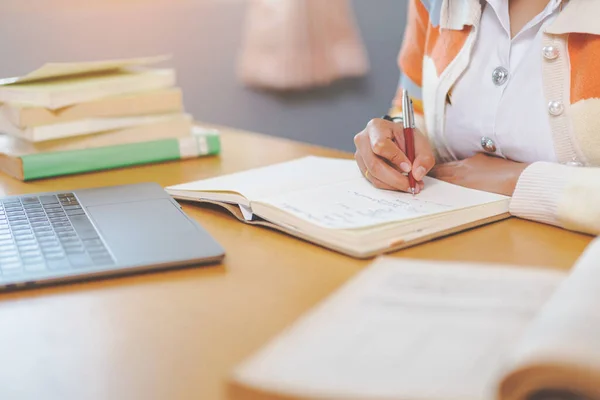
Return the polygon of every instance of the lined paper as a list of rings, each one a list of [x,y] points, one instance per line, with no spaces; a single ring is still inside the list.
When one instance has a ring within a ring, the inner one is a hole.
[[[359,174],[354,179],[342,181],[337,183],[308,188],[265,198],[259,198],[258,201],[281,209],[297,217],[324,228],[341,229],[353,229],[367,227],[389,222],[397,222],[502,200],[506,197],[490,193],[471,190],[453,185],[427,177],[424,178],[425,187],[422,192],[414,196],[408,193],[377,189]]]

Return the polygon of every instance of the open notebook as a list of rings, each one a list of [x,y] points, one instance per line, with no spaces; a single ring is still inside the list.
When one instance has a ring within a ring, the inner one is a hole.
[[[242,221],[270,226],[306,240],[354,257],[367,258],[384,252],[402,248],[471,227],[507,217],[509,197],[464,188],[430,178],[425,178],[425,189],[417,195],[376,189],[364,178],[353,160],[309,156],[278,164],[215,178],[168,187],[167,192],[177,199],[204,202],[211,202],[225,207]]]
[[[167,190],[175,199],[214,203],[225,207],[241,220],[250,223],[269,226],[306,240],[357,258],[367,258],[385,252],[402,248],[471,227],[507,217],[509,197],[464,188],[430,178],[425,178],[425,189],[417,195],[376,189],[364,178],[353,160],[316,157],[310,156],[287,162],[215,178],[168,187]]]
[[[547,269],[510,266],[449,263],[403,259],[381,258],[271,341],[268,345],[239,365],[232,373],[229,386],[231,399],[415,400],[599,400],[600,393],[600,239],[596,239],[578,261],[571,274]]]

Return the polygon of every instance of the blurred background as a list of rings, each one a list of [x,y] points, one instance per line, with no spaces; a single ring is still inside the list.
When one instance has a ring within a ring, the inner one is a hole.
[[[0,27],[0,77],[18,76],[35,69],[47,62],[66,62],[170,54],[174,57],[168,64],[176,69],[178,83],[183,89],[186,110],[197,120],[261,132],[268,134],[350,151],[354,149],[352,138],[373,117],[380,116],[388,110],[398,79],[396,60],[405,24],[405,2],[396,0],[350,0],[352,10],[367,53],[370,69],[364,76],[339,80],[327,86],[296,91],[278,91],[260,90],[247,87],[235,75],[244,33],[243,27],[248,6],[246,0],[2,0],[2,12]]]

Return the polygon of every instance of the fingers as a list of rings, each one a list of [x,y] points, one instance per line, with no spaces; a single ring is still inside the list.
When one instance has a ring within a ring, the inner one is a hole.
[[[405,146],[404,131],[401,125],[382,119],[372,119],[364,130],[355,136],[355,143],[357,151],[356,158],[364,174],[368,171],[367,177],[375,186],[389,188],[394,190],[409,191],[409,184],[408,177],[401,172],[412,172],[414,178],[419,183],[415,189],[418,194],[423,188],[422,180],[435,164],[435,157],[426,137],[416,130],[414,140],[416,158],[412,164],[405,153]]]
[[[415,130],[414,140],[416,157],[412,165],[405,153],[405,148],[404,133],[401,125],[393,122],[380,119],[373,119],[368,124],[366,130],[369,137],[371,149],[373,153],[389,161],[394,165],[399,167],[401,171],[406,172],[412,171],[414,177],[417,181],[421,181],[426,174],[431,170],[435,163],[435,157],[429,141],[424,135]]]
[[[373,119],[368,124],[366,130],[370,143],[371,151],[378,156],[387,160],[405,172],[411,171],[411,164],[407,157],[403,151],[404,147],[403,130],[401,125],[382,119]]]
[[[409,190],[409,182],[407,177],[401,172],[394,168],[381,158],[373,153],[370,149],[370,144],[367,136],[356,141],[357,149],[357,155],[359,155],[365,167],[365,171],[369,172],[368,176],[372,183],[378,181],[390,187],[394,190],[407,191]]]
[[[417,181],[421,181],[435,165],[435,157],[429,141],[424,135],[417,131],[415,131],[414,139],[415,145],[415,160],[412,166],[413,176]]]
[[[381,189],[390,190],[396,190],[396,189],[388,185],[376,178],[368,172],[368,170],[359,152],[355,152],[355,158],[360,170],[366,178],[368,180],[376,187]]]

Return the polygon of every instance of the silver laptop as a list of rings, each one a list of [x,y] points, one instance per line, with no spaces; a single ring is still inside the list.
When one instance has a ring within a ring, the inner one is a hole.
[[[202,227],[184,213],[179,205],[156,183],[139,184],[18,196],[0,198],[0,291],[45,284],[177,267],[217,263],[224,257],[224,250]]]

